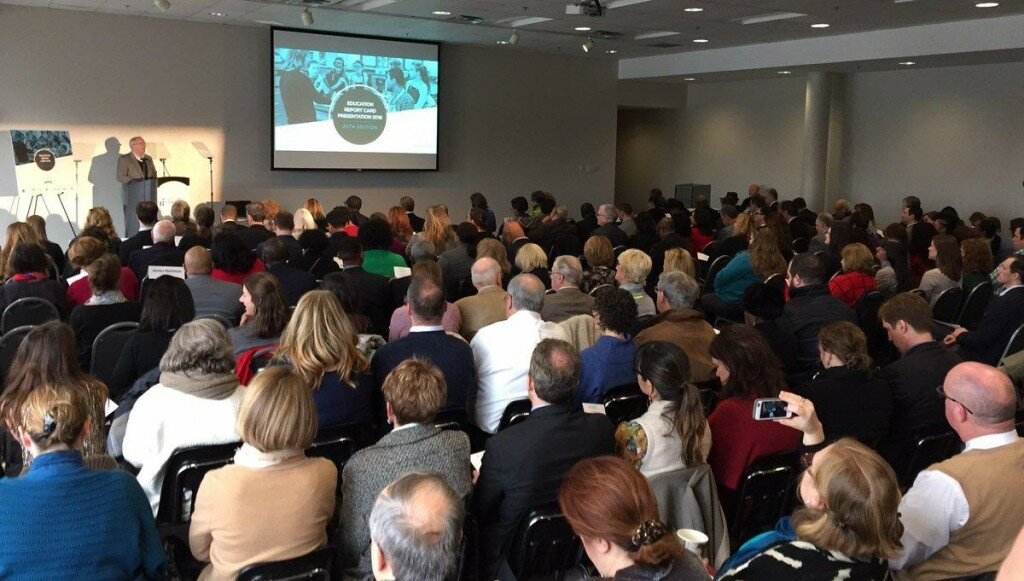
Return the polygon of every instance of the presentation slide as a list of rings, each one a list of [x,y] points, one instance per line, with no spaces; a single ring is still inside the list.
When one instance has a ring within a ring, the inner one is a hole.
[[[272,30],[273,68],[273,169],[339,169],[436,170],[438,129],[438,48],[436,44],[368,38],[280,29]]]

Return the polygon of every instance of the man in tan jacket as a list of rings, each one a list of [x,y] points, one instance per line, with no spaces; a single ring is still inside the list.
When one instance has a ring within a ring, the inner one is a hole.
[[[685,352],[689,359],[691,368],[691,380],[698,383],[709,381],[714,377],[714,368],[709,353],[710,345],[716,334],[713,327],[705,320],[702,313],[692,308],[694,302],[699,293],[699,286],[695,279],[686,273],[678,272],[666,272],[661,274],[658,281],[656,307],[659,313],[649,326],[634,339],[638,345],[653,341],[666,341],[677,345]]]
[[[493,323],[506,320],[505,303],[506,292],[501,288],[501,268],[493,258],[485,257],[475,261],[471,269],[471,277],[473,285],[477,290],[477,294],[456,301],[455,305],[459,310],[461,320],[460,333],[467,341],[471,341],[477,332],[484,327]]]

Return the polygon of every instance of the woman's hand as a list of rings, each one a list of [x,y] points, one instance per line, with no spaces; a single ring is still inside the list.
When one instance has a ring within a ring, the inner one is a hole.
[[[244,312],[240,320],[239,326],[242,326],[252,321],[253,317],[253,316],[246,312]]]
[[[809,400],[793,393],[783,391],[779,393],[779,398],[788,403],[788,408],[793,414],[792,418],[775,420],[781,424],[803,432],[803,445],[812,446],[824,442],[825,438],[823,427],[816,415],[813,403]]]

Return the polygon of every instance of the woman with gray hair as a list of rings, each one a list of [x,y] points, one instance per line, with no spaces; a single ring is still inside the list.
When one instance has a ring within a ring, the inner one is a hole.
[[[175,333],[161,362],[159,382],[143,394],[134,405],[128,420],[123,445],[124,459],[140,469],[137,478],[146,493],[155,514],[158,507],[166,463],[176,449],[192,446],[235,442],[240,440],[235,425],[243,392],[234,373],[235,362],[231,343],[222,325],[216,321],[205,319],[188,322]]]

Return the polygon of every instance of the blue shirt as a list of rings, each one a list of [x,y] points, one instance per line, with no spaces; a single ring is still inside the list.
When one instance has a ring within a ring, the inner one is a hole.
[[[0,479],[0,564],[0,579],[133,579],[157,576],[164,568],[166,556],[158,536],[149,502],[138,483],[129,473],[114,471],[96,471],[85,469],[79,452],[62,451],[43,454],[34,459],[31,469],[24,477]]]
[[[342,380],[336,372],[325,373],[321,386],[313,391],[313,398],[318,418],[318,425],[321,429],[345,424],[370,422],[374,420],[372,407],[375,388],[372,375],[368,374],[352,375],[351,380],[355,385],[351,385]]]
[[[581,352],[582,371],[579,388],[574,399],[575,403],[601,403],[604,393],[611,388],[637,382],[633,366],[637,345],[631,340],[625,340],[602,335],[593,346]]]
[[[714,285],[714,292],[724,302],[735,305],[740,304],[744,291],[751,285],[762,281],[753,269],[748,251],[741,251],[734,256],[715,278]]]

